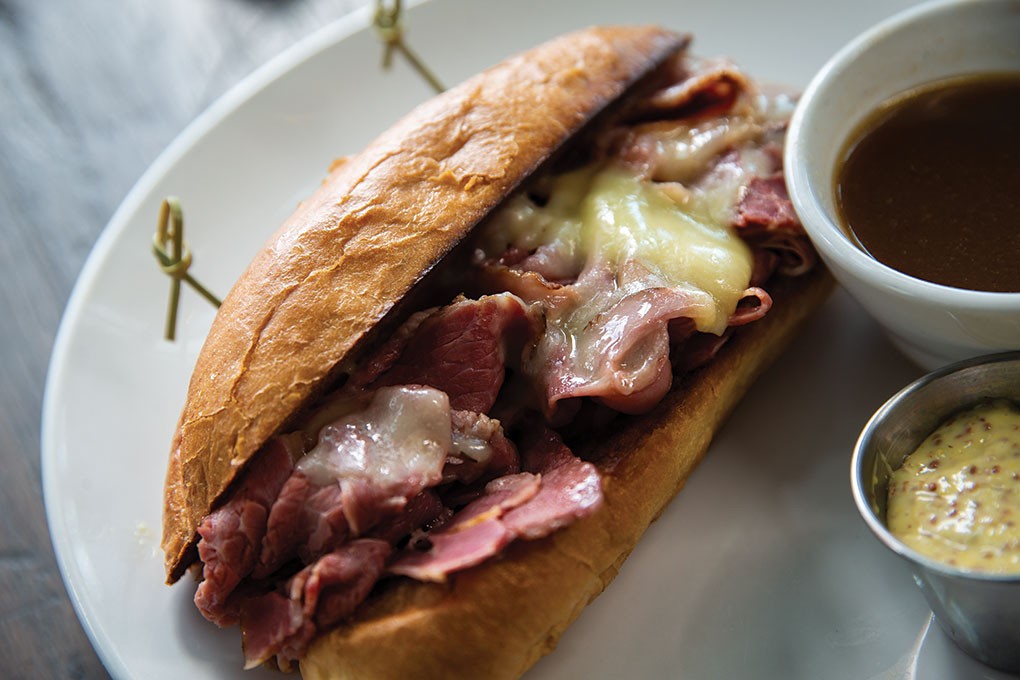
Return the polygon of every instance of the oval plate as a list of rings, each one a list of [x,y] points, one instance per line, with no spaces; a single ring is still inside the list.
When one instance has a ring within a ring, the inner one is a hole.
[[[177,343],[161,341],[167,283],[148,253],[160,200],[170,193],[183,199],[196,277],[223,294],[266,238],[323,176],[333,157],[353,152],[430,93],[401,63],[391,74],[374,71],[381,52],[365,11],[328,27],[272,61],[231,91],[183,132],[133,188],[96,244],[71,297],[55,344],[43,407],[42,464],[47,517],[61,571],[77,612],[108,670],[117,679],[280,678],[264,669],[243,673],[238,630],[221,630],[203,621],[191,603],[193,583],[165,587],[159,541],[162,485],[168,447],[195,358],[213,317],[213,310],[185,287]],[[928,611],[900,565],[866,532],[851,503],[846,474],[853,438],[874,407],[916,375],[850,300],[838,294],[789,353],[749,394],[686,489],[645,537],[615,582],[565,635],[558,650],[538,664],[528,677],[887,677],[917,671],[926,678],[957,677],[975,669],[935,630],[927,635]],[[853,3],[729,3],[602,0],[572,7],[564,3],[433,0],[409,12],[412,45],[447,83],[454,83],[514,52],[570,29],[597,23],[656,23],[695,34],[697,54],[730,56],[758,79],[803,87],[817,68],[853,34],[898,9],[881,0]],[[491,31],[448,31],[460,25],[500,27]]]

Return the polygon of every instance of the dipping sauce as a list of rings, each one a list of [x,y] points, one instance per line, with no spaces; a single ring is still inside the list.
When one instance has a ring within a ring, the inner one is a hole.
[[[836,177],[836,202],[844,227],[863,249],[878,260],[911,276],[953,287],[985,291],[1020,292],[1020,73],[970,76],[942,81],[907,92],[885,103],[852,134],[842,154]]]
[[[921,554],[959,568],[993,573],[1020,573],[1020,406],[1005,400],[995,400],[958,414],[944,423],[923,442],[890,477],[886,525],[894,535]]]

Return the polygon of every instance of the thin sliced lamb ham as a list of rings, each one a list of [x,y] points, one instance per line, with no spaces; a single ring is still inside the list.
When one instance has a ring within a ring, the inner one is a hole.
[[[672,382],[669,327],[672,320],[692,316],[712,303],[710,297],[699,291],[664,286],[634,264],[632,274],[623,274],[620,282],[603,267],[587,269],[573,286],[588,302],[589,308],[598,310],[575,336],[560,332],[546,333],[530,357],[527,370],[544,389],[550,412],[562,400],[580,397],[593,397],[617,411],[633,414],[642,413],[653,407],[669,389]],[[551,325],[580,325],[569,318],[579,313],[569,307],[562,310],[550,310]],[[628,293],[629,280],[640,282],[633,293]]]
[[[240,606],[240,622],[242,633],[242,645],[245,658],[245,668],[250,670],[269,660],[283,647],[285,641],[299,636],[306,623],[301,603],[292,600],[284,595],[274,591],[258,596],[245,599]]]
[[[451,447],[451,421],[449,401],[445,393],[428,386],[380,387],[366,409],[348,415],[324,427],[319,436],[319,444],[301,459],[296,467],[317,486],[339,484],[344,517],[352,536],[361,535],[385,517],[401,512],[409,499],[440,482],[447,454]]]
[[[574,458],[543,474],[539,491],[531,500],[507,512],[501,520],[514,537],[532,540],[544,537],[584,517],[591,515],[602,503],[601,479],[594,465]]]
[[[267,528],[262,544],[258,562],[252,573],[255,578],[265,578],[281,567],[295,555],[298,547],[305,535],[303,519],[305,504],[313,489],[313,485],[305,474],[297,472],[291,475],[283,486],[279,495],[271,507],[267,523]]]
[[[195,604],[206,618],[220,626],[236,624],[238,612],[230,597],[241,581],[256,565],[271,505],[290,474],[292,467],[292,442],[286,437],[274,437],[268,441],[246,472],[239,488],[227,503],[208,515],[199,526],[198,554],[203,564],[203,579],[195,593]]]
[[[447,393],[452,409],[485,413],[492,408],[504,378],[507,347],[519,347],[530,338],[535,328],[533,315],[521,299],[507,292],[474,300],[460,299],[423,319],[414,319],[415,328],[407,336],[406,343],[391,365],[374,382],[375,386],[416,384],[429,386]],[[387,349],[388,356],[393,354],[392,349]],[[381,359],[371,360],[378,364]]]
[[[746,290],[736,310],[730,316],[728,321],[729,327],[745,325],[763,318],[772,306],[772,298],[764,289],[757,287],[751,287]]]
[[[727,112],[740,94],[750,89],[751,85],[746,76],[732,63],[722,59],[705,59],[695,60],[678,58],[671,64],[672,69],[664,85],[630,106],[627,117],[630,122],[714,116]]]
[[[500,422],[484,414],[467,411],[451,411],[452,428],[452,449],[443,471],[444,482],[456,481],[468,485],[478,482],[485,483],[492,479],[517,472],[521,466],[516,446],[505,435]]]
[[[475,283],[483,291],[495,291],[504,290],[530,302],[543,302],[551,305],[576,304],[579,300],[578,293],[569,286],[556,282],[552,282],[536,271],[521,269],[524,263],[518,263],[512,266],[503,263],[497,259],[487,259],[482,251],[477,252],[474,264],[479,267]]]
[[[449,511],[443,504],[438,495],[432,490],[426,490],[410,500],[401,514],[384,520],[371,531],[369,536],[383,540],[392,545],[397,543],[421,527],[427,526],[448,515]]]
[[[540,489],[542,480],[539,475],[525,472],[505,476],[490,482],[486,485],[483,495],[457,512],[448,524],[443,527],[444,532],[461,531],[486,520],[500,517],[508,511],[529,501],[536,496]]]
[[[737,215],[734,223],[743,237],[758,248],[779,257],[778,270],[786,276],[796,276],[806,273],[814,267],[817,257],[804,234],[788,194],[781,170],[777,164],[777,172],[766,177],[756,177],[746,186],[737,209]]]
[[[503,519],[509,530],[517,537],[532,539],[540,538],[593,513],[602,503],[601,479],[595,466],[577,458],[553,430],[543,428],[532,436],[522,455],[523,468],[529,472],[541,476],[542,483],[536,495],[527,502],[507,511]]]
[[[366,597],[380,576],[391,551],[390,545],[383,540],[361,539],[351,542],[321,558],[292,577],[285,587],[286,593],[274,592],[247,599],[241,606],[241,623],[246,669],[251,669],[278,655],[283,667],[289,667],[289,661],[300,659],[317,630],[327,628],[347,618]]]
[[[374,539],[358,539],[323,557],[294,577],[291,587],[292,597],[299,584],[302,591],[305,616],[313,617],[317,627],[329,627],[348,617],[365,598],[381,574],[392,549],[388,542]]]
[[[417,386],[383,388],[375,392],[364,408],[349,413],[322,428],[318,445],[300,461],[272,503],[257,555],[254,577],[264,579],[297,556],[307,565],[342,544],[348,537],[363,534],[381,521],[401,514],[411,499],[442,481],[447,455],[452,446],[451,415],[446,395],[435,389]]]
[[[311,564],[319,557],[339,547],[352,534],[347,522],[343,486],[333,477],[320,486],[301,469],[296,469],[285,483],[270,511],[258,561],[252,573],[255,578],[265,578],[297,557],[304,564]],[[448,502],[460,505],[479,495],[484,484],[492,479],[517,472],[521,464],[516,448],[505,436],[500,423],[482,414],[465,411],[449,411],[450,430],[446,435],[451,447],[446,453],[440,480],[430,474],[428,481],[445,484],[458,483],[445,497]],[[357,509],[358,516],[378,518],[366,527],[367,534],[395,543],[423,525],[432,522],[446,511],[438,496],[427,488],[407,499],[404,495],[418,489],[418,484],[413,482],[401,491],[398,504],[389,496],[372,492],[362,494],[356,502],[370,504]],[[373,498],[385,498],[382,507],[370,507]],[[355,421],[348,419],[347,424],[352,426]]]
[[[537,539],[595,512],[603,501],[600,477],[596,468],[573,455],[554,432],[546,429],[522,457],[530,471],[497,479],[488,484],[483,495],[459,511],[439,530],[400,553],[387,569],[391,573],[425,581],[444,582],[450,574],[476,565],[498,554],[508,543],[517,538]]]
[[[405,576],[421,581],[444,582],[449,574],[477,565],[498,554],[512,541],[513,535],[498,518],[491,518],[458,531],[441,531],[428,536],[429,549],[424,552],[412,549],[406,551],[387,567],[387,572]]]
[[[748,184],[745,192],[737,208],[737,218],[734,224],[738,227],[746,227],[750,225],[757,225],[769,231],[799,227],[799,221],[790,200],[782,174],[778,173],[766,178],[756,177]]]

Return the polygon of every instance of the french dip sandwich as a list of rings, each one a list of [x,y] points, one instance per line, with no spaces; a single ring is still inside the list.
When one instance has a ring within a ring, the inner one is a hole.
[[[165,491],[163,543],[169,584],[191,568],[200,580],[194,601],[205,617],[220,626],[241,625],[245,665],[299,669],[305,678],[513,678],[554,647],[561,633],[610,582],[643,532],[684,484],[729,411],[832,289],[786,198],[780,163],[790,98],[762,94],[734,65],[687,56],[688,38],[655,27],[611,27],[575,32],[503,62],[417,108],[359,154],[340,163],[258,254],[223,302],[197,362],[171,451]]]

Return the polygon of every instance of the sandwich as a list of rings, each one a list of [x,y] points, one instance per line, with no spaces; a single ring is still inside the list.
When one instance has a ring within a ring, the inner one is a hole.
[[[683,485],[733,406],[826,297],[832,285],[793,213],[782,178],[782,142],[793,98],[760,90],[732,63],[689,56],[689,37],[655,27],[600,27],[568,34],[501,63],[418,107],[355,156],[337,162],[321,185],[267,242],[224,300],[198,358],[171,448],[164,498],[163,546],[169,584],[191,569],[199,579],[194,601],[204,616],[219,626],[241,625],[245,664],[300,670],[305,678],[518,677],[553,646],[566,627],[610,582],[644,531]]]

